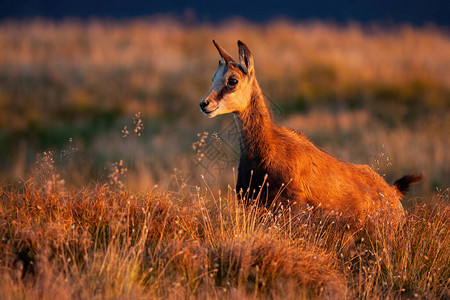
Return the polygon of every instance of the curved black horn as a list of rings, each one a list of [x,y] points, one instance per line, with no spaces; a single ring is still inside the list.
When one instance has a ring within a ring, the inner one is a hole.
[[[231,62],[235,62],[235,61],[222,47],[217,44],[215,40],[213,40],[213,42],[218,51],[220,55],[225,61],[228,65]]]

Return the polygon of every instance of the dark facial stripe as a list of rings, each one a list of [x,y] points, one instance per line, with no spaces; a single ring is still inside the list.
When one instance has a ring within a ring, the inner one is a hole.
[[[224,96],[226,94],[230,92],[230,90],[225,86],[223,86],[220,90],[217,95],[217,100],[221,100]]]

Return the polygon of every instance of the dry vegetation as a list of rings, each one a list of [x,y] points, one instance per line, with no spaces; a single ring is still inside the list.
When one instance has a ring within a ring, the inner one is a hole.
[[[67,298],[91,299],[102,298],[127,299],[152,298],[258,298],[293,299],[317,297],[334,298],[445,298],[450,296],[450,206],[447,191],[436,195],[425,204],[410,208],[405,223],[397,230],[387,224],[373,228],[365,227],[360,229],[337,223],[335,217],[319,217],[314,207],[297,213],[285,208],[273,213],[252,206],[245,208],[239,205],[231,188],[225,195],[214,195],[208,187],[180,187],[179,191],[169,193],[153,191],[137,193],[104,185],[92,185],[70,191],[53,176],[43,187],[31,179],[15,190],[3,186],[0,192],[0,269],[2,297],[6,299]]]
[[[53,22],[41,21],[5,22],[0,24],[0,221],[0,289],[4,299],[69,298],[91,299],[188,298],[378,298],[450,298],[450,205],[449,201],[450,171],[450,38],[445,30],[433,28],[380,28],[352,25],[339,27],[325,24],[293,24],[280,21],[259,25],[237,22],[219,25],[184,26],[172,20],[151,19],[126,22],[91,21],[83,23],[72,21]],[[324,215],[312,207],[296,213],[286,208],[272,213],[256,207],[241,207],[230,185],[234,186],[235,140],[227,140],[230,118],[204,119],[198,110],[198,103],[207,90],[218,59],[211,38],[218,39],[225,48],[233,49],[237,39],[243,39],[254,51],[256,72],[263,88],[275,106],[277,121],[306,134],[317,144],[338,157],[355,163],[368,163],[390,182],[407,172],[424,171],[426,178],[403,203],[407,210],[406,222],[397,229],[385,223],[377,227],[356,228],[342,223],[336,216]],[[227,164],[220,166],[211,160],[210,145],[226,158]],[[199,134],[197,143],[197,132],[205,130],[216,132]]]

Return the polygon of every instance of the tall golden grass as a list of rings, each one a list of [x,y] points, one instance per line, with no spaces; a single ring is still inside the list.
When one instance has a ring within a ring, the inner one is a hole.
[[[242,207],[231,188],[224,194],[215,194],[205,185],[191,189],[184,187],[175,192],[150,191],[139,193],[105,185],[92,185],[69,191],[53,177],[42,187],[31,179],[18,188],[2,187],[0,191],[0,283],[3,299],[68,298],[90,299],[105,298],[135,299],[144,298],[198,298],[205,299],[228,298],[250,299],[261,298],[289,299],[310,298],[445,298],[450,296],[450,208],[447,189],[425,203],[409,209],[404,225],[396,229],[386,225],[373,228],[358,228],[337,222],[336,218],[317,214],[317,209],[311,207],[296,213],[285,207],[272,213],[256,206]]]

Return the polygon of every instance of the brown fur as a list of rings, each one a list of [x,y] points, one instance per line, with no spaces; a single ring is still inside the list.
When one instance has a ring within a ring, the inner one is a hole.
[[[339,160],[314,145],[303,135],[273,123],[269,109],[254,74],[252,54],[243,43],[239,42],[240,66],[219,46],[215,44],[225,62],[220,64],[214,78],[213,86],[200,105],[204,113],[209,117],[230,112],[234,115],[241,134],[241,154],[236,190],[251,197],[260,194],[261,203],[269,207],[276,206],[279,202],[286,205],[288,200],[297,207],[305,205],[320,206],[326,210],[341,213],[355,220],[364,220],[368,217],[381,213],[389,215],[401,216],[405,213],[399,199],[410,185],[421,180],[421,175],[408,175],[398,180],[394,186],[389,186],[383,178],[366,165],[357,165]],[[230,77],[239,79],[238,85],[230,88],[228,81]]]

